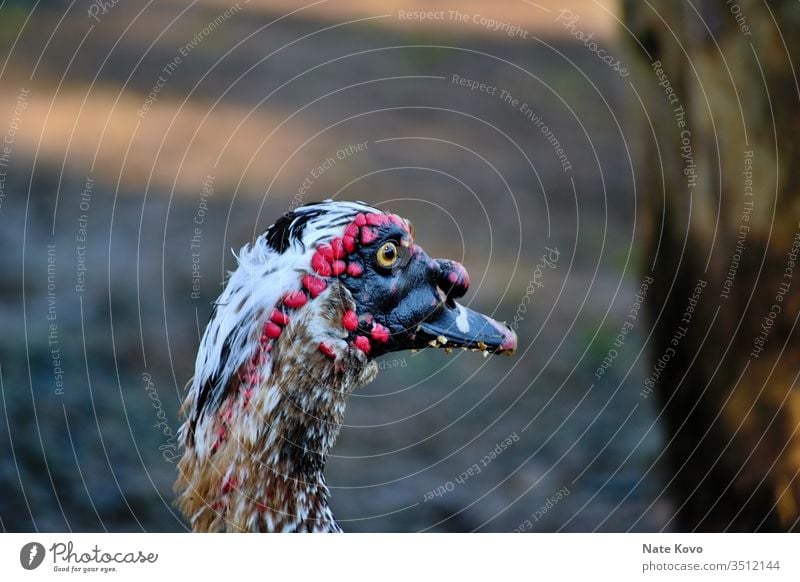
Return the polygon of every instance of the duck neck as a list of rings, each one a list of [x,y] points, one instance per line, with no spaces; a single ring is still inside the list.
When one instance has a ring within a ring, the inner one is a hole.
[[[247,369],[238,377],[258,380],[257,384],[234,387],[213,417],[195,427],[205,435],[205,446],[188,447],[180,463],[179,504],[195,531],[340,532],[329,505],[329,492],[323,473],[327,457],[340,431],[347,399],[352,390],[372,380],[378,370],[360,351],[335,338],[342,347],[333,358],[319,351],[319,338],[306,337],[308,325],[287,326],[269,355],[260,365],[264,366],[264,375]]]
[[[305,408],[289,395],[283,395],[277,409],[255,440],[246,444],[247,454],[238,456],[239,461],[230,473],[238,484],[237,491],[225,499],[225,506],[232,525],[237,530],[271,532],[323,532],[340,531],[329,505],[329,490],[323,475],[328,453],[335,443],[340,429],[345,399],[335,395],[329,398],[330,410],[317,407]]]

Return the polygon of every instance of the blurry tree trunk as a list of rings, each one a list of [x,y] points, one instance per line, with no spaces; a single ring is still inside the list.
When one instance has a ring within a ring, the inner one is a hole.
[[[800,262],[795,263],[800,240],[800,91],[794,67],[800,66],[800,5],[795,1],[659,0],[625,2],[625,23],[633,35],[627,42],[634,68],[631,80],[643,104],[633,94],[631,108],[638,110],[632,130],[638,191],[646,226],[646,266],[655,280],[647,304],[655,330],[649,344],[653,393],[645,396],[658,399],[667,433],[670,489],[678,514],[671,526],[682,530],[777,531],[800,530],[800,334],[797,323],[800,306]],[[699,296],[696,312],[691,313],[692,296]]]

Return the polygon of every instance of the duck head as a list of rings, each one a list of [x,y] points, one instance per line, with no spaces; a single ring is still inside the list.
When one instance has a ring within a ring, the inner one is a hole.
[[[357,204],[348,216],[334,220],[339,231],[333,236],[311,242],[309,272],[301,279],[302,287],[312,296],[333,285],[334,291],[352,298],[354,309],[344,311],[342,326],[348,333],[347,341],[373,358],[389,352],[430,347],[471,349],[496,354],[512,354],[518,345],[516,335],[509,327],[456,301],[465,295],[469,287],[469,274],[460,263],[447,259],[432,259],[415,240],[412,226],[407,219]],[[293,226],[305,216],[322,208],[349,204],[328,202],[306,206],[285,216],[269,230],[268,240],[279,250],[293,233]]]

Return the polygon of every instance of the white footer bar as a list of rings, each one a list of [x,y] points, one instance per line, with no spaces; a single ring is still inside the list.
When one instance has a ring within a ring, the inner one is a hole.
[[[567,580],[592,579],[620,581],[633,580],[800,580],[800,536],[789,534],[341,534],[337,535],[159,534],[1,534],[0,539],[0,572],[3,580],[189,580],[236,582],[257,575],[259,580],[305,580],[320,576],[323,581],[435,580],[438,576],[450,580]]]

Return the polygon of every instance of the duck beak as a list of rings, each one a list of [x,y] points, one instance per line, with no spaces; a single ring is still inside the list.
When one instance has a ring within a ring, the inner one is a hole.
[[[512,355],[517,347],[517,336],[508,326],[452,300],[447,300],[430,317],[418,324],[417,339],[432,347],[476,349],[488,353]]]
[[[454,300],[465,295],[469,287],[469,276],[464,266],[455,261],[444,259],[437,259],[433,261],[435,280],[441,302],[417,325],[418,334],[427,345],[435,347],[456,347],[478,350],[489,353],[513,354],[517,346],[517,336],[508,326],[458,303]]]

